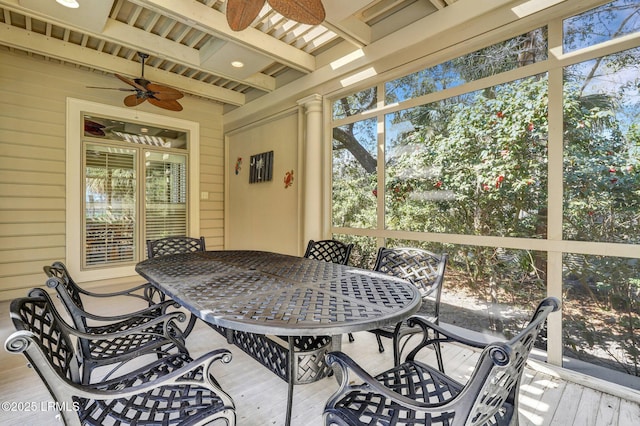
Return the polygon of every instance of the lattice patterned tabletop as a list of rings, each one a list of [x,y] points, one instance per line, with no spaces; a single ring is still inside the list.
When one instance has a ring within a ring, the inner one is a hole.
[[[167,256],[146,260],[136,265],[136,271],[168,295],[205,321],[211,324],[246,332],[292,336],[335,335],[365,330],[396,323],[408,317],[420,307],[420,295],[415,286],[390,276],[354,267],[275,253],[256,251],[211,251]]]

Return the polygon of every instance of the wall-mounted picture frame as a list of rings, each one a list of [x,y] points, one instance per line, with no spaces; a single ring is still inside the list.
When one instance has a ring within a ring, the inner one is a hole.
[[[274,152],[270,151],[250,156],[250,163],[249,183],[255,183],[271,181],[273,174],[273,166]]]

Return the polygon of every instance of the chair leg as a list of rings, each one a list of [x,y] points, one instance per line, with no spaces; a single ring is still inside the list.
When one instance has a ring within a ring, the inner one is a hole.
[[[354,340],[355,340],[353,335],[352,333],[348,333],[348,338],[349,342],[354,342]]]
[[[187,337],[192,331],[195,325],[197,318],[194,314],[191,314],[190,317],[189,321],[183,332],[183,338],[186,339]]]
[[[399,336],[396,332],[396,336],[395,334],[393,339],[394,361],[394,366],[398,366],[400,363],[400,355],[404,346],[404,344],[401,349],[400,342],[403,336]],[[408,337],[407,340],[409,339]]]
[[[438,366],[439,370],[443,373],[445,373],[441,349],[440,342],[435,342],[434,347],[436,354]]]
[[[384,347],[382,343],[381,336],[378,334],[376,334],[376,336],[378,344],[378,348],[380,353],[384,352]]]

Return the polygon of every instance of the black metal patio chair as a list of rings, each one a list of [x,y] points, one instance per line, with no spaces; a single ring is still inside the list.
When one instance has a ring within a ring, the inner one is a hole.
[[[378,251],[374,270],[409,281],[418,288],[422,297],[422,304],[416,315],[422,316],[435,324],[439,324],[440,304],[446,266],[449,257],[446,253],[439,255],[426,250],[415,248],[388,248],[382,247]],[[376,334],[379,352],[383,352],[384,348],[381,337],[389,338],[393,340],[394,364],[398,366],[403,346],[407,343],[408,338],[419,330],[407,326],[406,320],[393,326],[387,326],[369,331]],[[434,348],[436,352],[439,366],[443,369],[439,345],[435,344]]]
[[[179,254],[197,252],[202,252],[206,251],[206,243],[204,237],[196,238],[184,236],[171,236],[155,240],[147,240],[147,254],[149,259],[175,254]],[[188,323],[182,332],[185,338],[190,334],[195,326],[197,319],[195,315],[191,314]]]
[[[48,287],[55,289],[59,298],[70,316],[75,327],[80,331],[98,333],[124,329],[128,326],[144,323],[151,318],[163,316],[167,313],[169,308],[179,308],[179,304],[166,298],[164,294],[148,283],[121,291],[100,293],[89,291],[79,286],[73,279],[63,262],[57,261],[50,265],[44,266],[43,270],[49,279],[46,283]],[[113,308],[124,301],[121,297],[140,300],[146,302],[147,306],[138,310],[108,315],[100,315],[87,311],[85,302],[94,299],[107,302]],[[87,320],[97,321],[99,325],[89,324]],[[180,332],[184,341],[184,332]]]
[[[91,425],[100,426],[108,424],[167,425],[186,425],[203,424],[208,421],[223,420],[230,426],[235,425],[235,406],[230,396],[222,390],[211,372],[212,364],[217,361],[228,363],[232,359],[229,350],[215,350],[195,360],[186,353],[170,354],[129,372],[123,376],[90,384],[82,383],[84,365],[78,363],[79,354],[75,353],[73,340],[84,337],[61,319],[49,299],[42,297],[30,297],[13,300],[10,306],[11,317],[17,331],[10,335],[4,346],[9,353],[22,353],[41,378],[60,409],[60,414],[66,425]]]
[[[350,254],[354,244],[347,244],[340,241],[331,239],[332,240],[321,240],[317,241],[311,240],[309,241],[305,252],[304,257],[328,262],[346,265],[349,260]]]
[[[347,244],[337,240],[332,239],[328,240],[318,240],[320,241],[309,240],[304,256],[304,257],[333,263],[347,265],[354,245],[353,243]],[[353,333],[349,333],[348,338],[350,342],[354,341]]]
[[[82,365],[82,383],[90,383],[93,379],[93,373],[97,368],[104,367],[107,371],[103,377],[108,377],[118,374],[127,363],[145,355],[152,355],[157,359],[172,353],[189,353],[176,323],[185,321],[185,314],[180,311],[160,313],[162,307],[158,306],[136,316],[126,315],[110,317],[102,317],[84,312],[70,300],[62,281],[56,277],[52,277],[47,280],[47,285],[58,290],[62,302],[73,321],[73,327],[66,325],[76,331],[79,360]],[[50,310],[59,316],[48,293],[43,288],[34,288],[29,293],[29,297],[40,297],[52,305]]]
[[[459,426],[501,425],[517,424],[519,387],[526,361],[537,337],[548,315],[561,307],[557,298],[546,298],[539,304],[528,326],[509,341],[486,344],[457,336],[438,326],[419,317],[412,317],[408,324],[419,327],[423,337],[422,342],[409,352],[404,362],[373,377],[343,352],[332,352],[327,355],[328,364],[339,366],[342,374],[339,389],[329,398],[324,411],[325,424],[338,426],[377,425],[436,425]],[[454,343],[483,349],[474,370],[466,384],[461,383],[418,360],[417,356],[422,349],[433,344],[434,336],[441,343]]]
[[[194,252],[202,252],[206,251],[206,245],[204,237],[196,238],[181,236],[172,236],[154,240],[147,240],[147,254],[148,258],[154,258],[174,254],[178,254]]]

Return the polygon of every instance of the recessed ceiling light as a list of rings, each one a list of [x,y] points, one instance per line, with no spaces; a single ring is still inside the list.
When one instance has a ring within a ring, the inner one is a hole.
[[[55,1],[63,6],[70,8],[78,8],[79,6],[79,4],[77,0],[57,0]]]
[[[240,68],[244,67],[244,63],[240,61],[233,61],[232,60],[231,65],[236,68]]]

